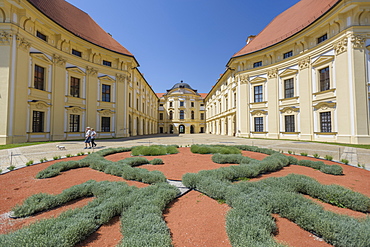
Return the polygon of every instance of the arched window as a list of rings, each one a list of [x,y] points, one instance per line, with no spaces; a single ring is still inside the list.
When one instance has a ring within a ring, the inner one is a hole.
[[[170,111],[169,114],[169,119],[172,120],[173,118],[173,111]]]
[[[184,119],[184,110],[180,110],[180,119]]]

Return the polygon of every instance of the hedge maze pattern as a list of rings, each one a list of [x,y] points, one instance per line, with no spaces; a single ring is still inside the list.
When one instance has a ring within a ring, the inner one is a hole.
[[[322,238],[327,242],[335,246],[346,246],[363,247],[370,246],[370,217],[358,219],[326,211],[322,207],[302,195],[307,195],[333,205],[367,213],[370,212],[370,198],[361,194],[337,185],[323,185],[310,177],[293,174],[278,178],[273,177],[254,182],[238,180],[257,177],[262,174],[277,171],[291,164],[308,166],[328,174],[339,175],[343,174],[342,167],[335,165],[329,166],[321,162],[299,161],[293,157],[284,155],[272,150],[248,146],[222,146],[192,145],[191,150],[195,153],[214,153],[212,160],[216,163],[239,164],[217,169],[185,174],[182,182],[188,187],[199,191],[214,199],[226,202],[231,208],[226,217],[226,230],[232,246],[283,246],[274,240],[273,235],[278,231],[272,214],[277,214],[292,221],[304,229]],[[64,212],[58,217],[40,221],[14,232],[0,236],[0,246],[74,246],[116,216],[120,216],[123,239],[119,245],[128,247],[155,246],[161,247],[172,246],[170,232],[163,218],[162,213],[166,206],[178,196],[179,192],[177,188],[166,183],[166,177],[159,171],[148,171],[135,166],[151,163],[144,157],[134,157],[115,162],[107,161],[104,156],[115,153],[132,151],[129,147],[128,148],[107,149],[91,154],[79,161],[59,162],[48,167],[37,175],[39,179],[57,176],[60,172],[82,167],[87,167],[130,180],[140,181],[151,185],[145,188],[130,187],[124,182],[102,182],[90,181],[70,188],[57,195],[37,194],[26,199],[22,205],[17,205],[13,210],[15,217],[25,217],[60,206],[77,199],[94,196],[94,200],[84,207]],[[242,156],[239,150],[246,150],[268,154],[266,158],[260,161]],[[145,148],[136,149],[157,154],[160,148],[156,147],[155,151]]]

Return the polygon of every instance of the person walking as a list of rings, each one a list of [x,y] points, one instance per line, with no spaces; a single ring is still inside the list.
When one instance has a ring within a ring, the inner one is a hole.
[[[91,145],[92,147],[96,147],[97,145],[95,142],[96,136],[97,134],[95,130],[93,129],[95,128],[91,128],[91,135],[90,133],[91,139]]]
[[[85,142],[85,148],[83,149],[87,149],[87,148],[91,149],[91,132],[90,127],[86,127],[85,135],[85,139],[84,144]]]

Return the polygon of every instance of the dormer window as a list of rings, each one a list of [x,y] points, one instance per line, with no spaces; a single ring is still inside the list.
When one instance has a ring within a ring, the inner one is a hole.
[[[293,56],[293,51],[290,51],[283,54],[283,59],[285,59]]]
[[[112,63],[112,62],[104,60],[103,61],[103,65],[110,67],[111,67]]]
[[[318,38],[317,40],[317,44],[318,44],[326,40],[327,40],[327,34],[324,34],[324,35]]]
[[[260,67],[262,66],[262,61],[258,61],[260,62],[256,62],[253,64],[253,68]]]
[[[78,51],[74,49],[72,49],[72,54],[79,57],[82,57],[82,52]]]
[[[47,36],[42,33],[38,31],[37,30],[36,35],[37,37],[45,41],[47,41]]]

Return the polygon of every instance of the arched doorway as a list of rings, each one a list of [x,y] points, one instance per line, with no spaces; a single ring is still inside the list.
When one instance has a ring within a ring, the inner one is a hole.
[[[179,131],[180,135],[181,133],[185,133],[185,126],[184,125],[180,125],[179,127]]]
[[[170,125],[169,128],[169,133],[172,134],[174,133],[174,129],[173,125]]]
[[[196,131],[193,129],[195,129],[194,125],[191,125],[190,128],[190,133],[192,134]]]

